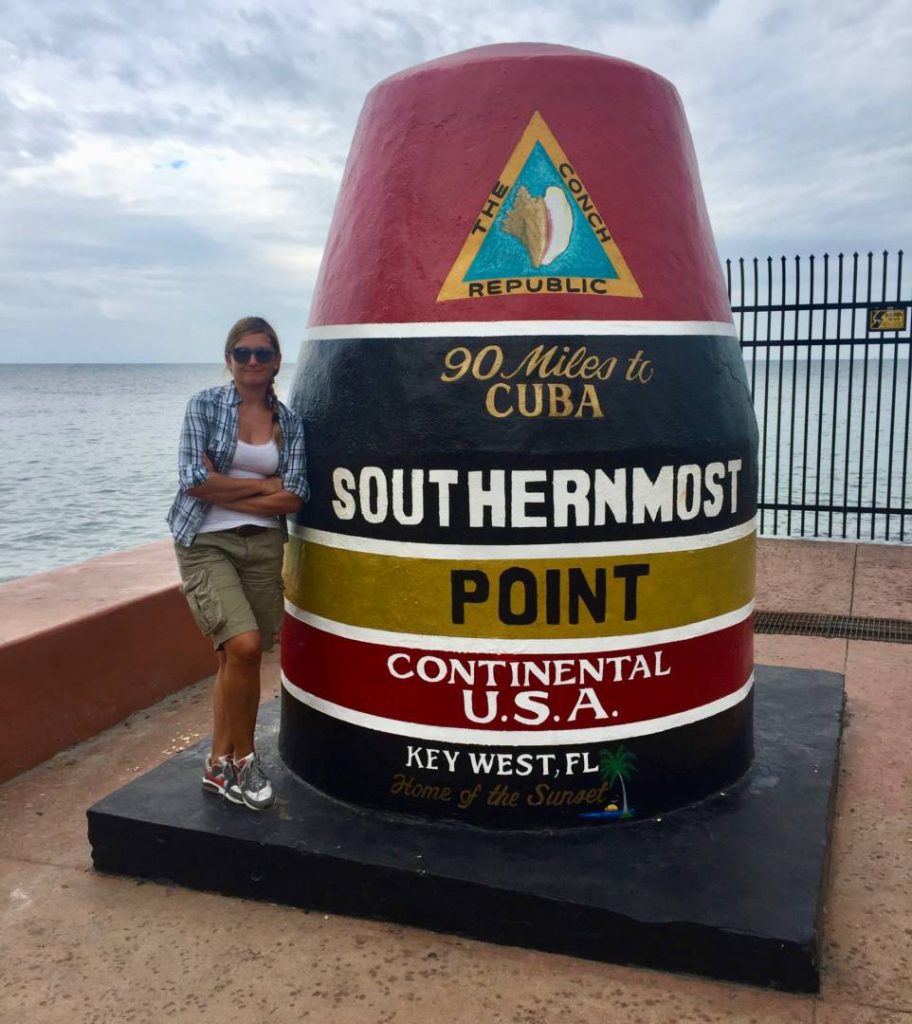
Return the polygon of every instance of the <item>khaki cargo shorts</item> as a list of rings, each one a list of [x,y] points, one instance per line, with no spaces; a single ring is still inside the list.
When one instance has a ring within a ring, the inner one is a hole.
[[[281,625],[284,607],[283,597],[282,570],[284,540],[280,529],[269,528],[247,536],[241,536],[230,530],[198,534],[190,547],[174,544],[184,593],[197,624],[204,635],[211,636],[216,650],[239,633],[256,630],[261,633],[263,652],[271,650]]]

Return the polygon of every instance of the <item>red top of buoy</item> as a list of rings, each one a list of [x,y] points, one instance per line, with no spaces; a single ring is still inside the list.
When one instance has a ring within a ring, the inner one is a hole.
[[[696,161],[681,103],[674,87],[661,76],[629,62],[563,46],[525,43],[487,46],[451,55],[400,72],[376,86],[367,98],[353,140],[312,305],[311,325],[440,321],[581,320],[731,321],[731,314],[699,182]]]

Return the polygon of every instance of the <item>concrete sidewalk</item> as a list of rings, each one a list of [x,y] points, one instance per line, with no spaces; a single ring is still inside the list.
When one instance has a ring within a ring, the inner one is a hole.
[[[492,945],[389,925],[324,915],[94,874],[86,839],[85,810],[90,804],[209,732],[208,682],[196,685],[0,787],[0,1024],[105,1024],[159,1022],[336,1022],[424,1024],[429,1021],[535,1024],[678,1024],[722,1022],[769,1024],[912,1024],[912,646],[758,634],[757,661],[845,672],[848,705],[826,921],[822,992],[816,997],[790,995]],[[760,546],[757,607],[764,610],[820,612],[912,620],[912,548],[765,540]],[[278,693],[277,662],[270,659],[265,700]]]

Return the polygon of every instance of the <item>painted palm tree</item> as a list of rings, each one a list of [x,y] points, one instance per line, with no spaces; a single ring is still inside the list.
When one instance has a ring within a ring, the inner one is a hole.
[[[632,816],[628,808],[625,780],[629,782],[635,770],[634,765],[637,756],[622,744],[613,751],[605,749],[600,750],[600,766],[602,779],[612,785],[616,779],[621,782],[622,793],[622,818],[627,818]]]

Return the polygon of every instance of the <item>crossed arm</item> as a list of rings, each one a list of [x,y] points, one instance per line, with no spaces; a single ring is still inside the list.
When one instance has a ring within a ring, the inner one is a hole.
[[[206,480],[186,492],[192,496],[234,511],[261,516],[283,515],[296,513],[302,507],[302,499],[297,495],[284,489],[280,476],[273,476],[262,479],[249,479],[237,478],[218,473],[208,456],[202,455],[208,474]]]

